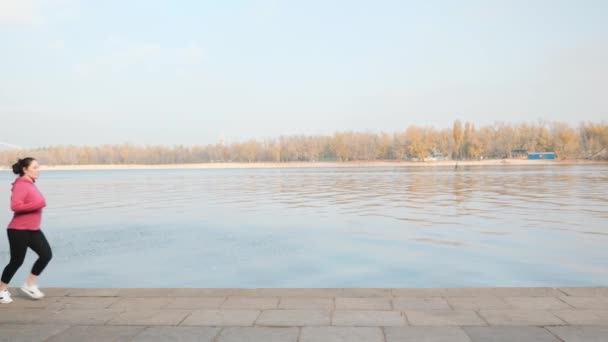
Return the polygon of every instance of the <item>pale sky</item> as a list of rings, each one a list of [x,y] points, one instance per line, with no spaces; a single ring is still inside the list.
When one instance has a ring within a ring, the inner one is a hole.
[[[329,134],[339,130],[396,132],[410,125],[451,127],[454,118],[483,125],[498,121],[513,122],[547,120],[577,124],[581,121],[608,121],[608,1],[514,1],[407,1],[403,0],[347,1],[168,1],[0,0],[0,142],[30,147],[64,144],[96,144],[129,142],[137,144],[214,144],[223,135],[227,142],[295,134]]]

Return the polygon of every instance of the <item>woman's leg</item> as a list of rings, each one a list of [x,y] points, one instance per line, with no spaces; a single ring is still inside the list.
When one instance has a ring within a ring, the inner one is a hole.
[[[41,230],[33,231],[30,237],[29,242],[29,247],[37,253],[39,257],[32,267],[32,271],[27,280],[27,284],[30,285],[35,284],[38,276],[39,276],[52,258],[52,252],[49,244],[45,236]]]
[[[5,267],[1,278],[0,291],[7,289],[12,278],[22,264],[25,258],[28,244],[29,231],[11,229],[7,229],[7,233],[10,247],[10,253],[11,257],[8,265]]]

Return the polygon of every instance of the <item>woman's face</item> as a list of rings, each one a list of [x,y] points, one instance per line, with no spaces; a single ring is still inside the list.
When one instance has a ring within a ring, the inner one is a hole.
[[[36,180],[39,176],[40,171],[39,170],[39,163],[35,160],[33,160],[28,167],[24,169],[24,176],[27,176],[33,180]]]

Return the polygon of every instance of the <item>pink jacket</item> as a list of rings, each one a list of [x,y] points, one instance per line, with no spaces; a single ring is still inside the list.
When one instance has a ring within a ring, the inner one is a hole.
[[[46,201],[31,179],[27,177],[18,177],[13,184],[12,182],[11,210],[14,211],[14,216],[7,228],[11,229],[28,230],[39,230],[42,216],[42,210],[46,205]]]

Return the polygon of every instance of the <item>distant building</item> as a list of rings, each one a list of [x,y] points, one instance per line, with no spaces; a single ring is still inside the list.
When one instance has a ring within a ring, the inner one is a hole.
[[[22,147],[12,144],[4,142],[0,142],[0,150],[19,150],[23,149]]]
[[[525,159],[528,158],[528,150],[522,149],[518,149],[516,150],[512,150],[511,153],[511,158],[521,159]]]
[[[440,152],[438,151],[434,151],[431,153],[431,157],[425,158],[425,160],[430,161],[445,160],[449,159]]]
[[[555,152],[530,152],[532,153],[528,153],[528,159],[531,160],[550,159],[556,159],[556,155]]]

